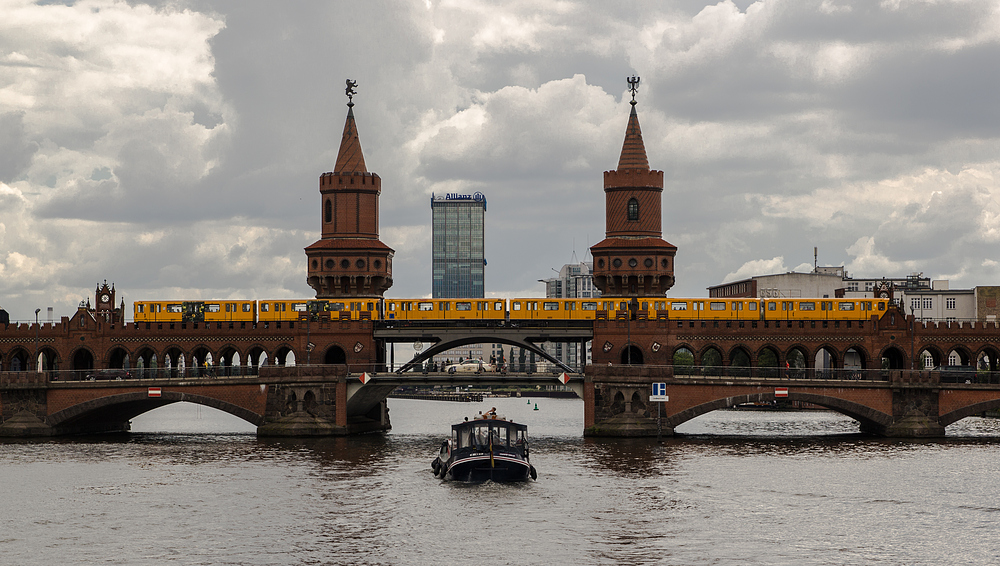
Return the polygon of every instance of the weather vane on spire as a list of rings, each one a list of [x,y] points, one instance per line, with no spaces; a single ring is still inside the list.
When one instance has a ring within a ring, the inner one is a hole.
[[[357,93],[354,89],[357,85],[357,81],[353,81],[347,78],[345,93],[349,99],[348,106],[353,108],[353,96]]]
[[[639,82],[640,82],[640,77],[636,76],[631,76],[633,77],[627,78],[627,80],[632,97],[630,104],[634,106],[636,103],[635,98]]]

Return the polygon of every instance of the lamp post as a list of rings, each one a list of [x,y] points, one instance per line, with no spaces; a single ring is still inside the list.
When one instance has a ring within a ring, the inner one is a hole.
[[[34,358],[33,362],[35,367],[36,373],[38,372],[38,354],[39,332],[39,328],[38,315],[41,309],[37,307],[34,312],[35,314],[35,323],[36,331],[34,353]]]

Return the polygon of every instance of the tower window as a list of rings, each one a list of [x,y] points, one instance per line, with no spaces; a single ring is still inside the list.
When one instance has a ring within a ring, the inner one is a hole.
[[[332,220],[332,205],[331,200],[327,199],[324,206],[324,218],[326,223],[330,223]]]
[[[633,198],[628,201],[627,207],[627,213],[629,221],[639,221],[639,204],[637,199]]]

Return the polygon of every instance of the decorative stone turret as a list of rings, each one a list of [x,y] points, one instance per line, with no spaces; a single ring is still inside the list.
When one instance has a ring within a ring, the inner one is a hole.
[[[661,198],[663,187],[663,172],[649,169],[636,110],[635,91],[638,82],[637,78],[629,81],[632,88],[632,107],[618,168],[604,173],[604,188],[606,196],[606,238],[590,248],[594,261],[594,282],[605,297],[663,296],[674,283],[674,258],[677,248],[661,238]]]
[[[351,100],[335,169],[320,176],[322,238],[305,249],[308,262],[308,284],[315,290],[317,298],[381,297],[392,284],[392,260],[394,251],[379,240],[379,199],[382,181],[378,175],[367,171],[359,139]],[[353,97],[355,83],[348,81],[348,96]]]

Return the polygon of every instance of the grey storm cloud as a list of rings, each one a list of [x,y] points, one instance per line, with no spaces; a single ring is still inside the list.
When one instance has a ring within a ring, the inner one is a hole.
[[[0,260],[0,305],[23,305],[16,319],[49,302],[64,313],[105,277],[129,298],[308,297],[303,248],[319,238],[318,177],[334,165],[346,113],[345,79],[359,81],[354,107],[367,166],[384,180],[380,206],[381,238],[395,250],[393,297],[429,294],[430,194],[481,190],[490,200],[486,217],[487,293],[541,295],[540,280],[604,237],[603,172],[616,167],[629,111],[626,76],[641,75],[637,106],[650,166],[664,171],[663,238],[678,246],[676,295],[704,296],[706,287],[753,269],[791,269],[812,261],[812,246],[820,247],[820,263],[843,265],[859,276],[897,276],[912,271],[953,278],[953,287],[996,283],[1000,265],[988,257],[1000,237],[996,197],[1000,167],[996,74],[990,71],[1000,52],[1000,7],[992,0],[923,3],[822,0],[561,2],[539,0],[292,3],[214,0],[112,3],[83,0],[66,3],[13,2],[0,25]]]

